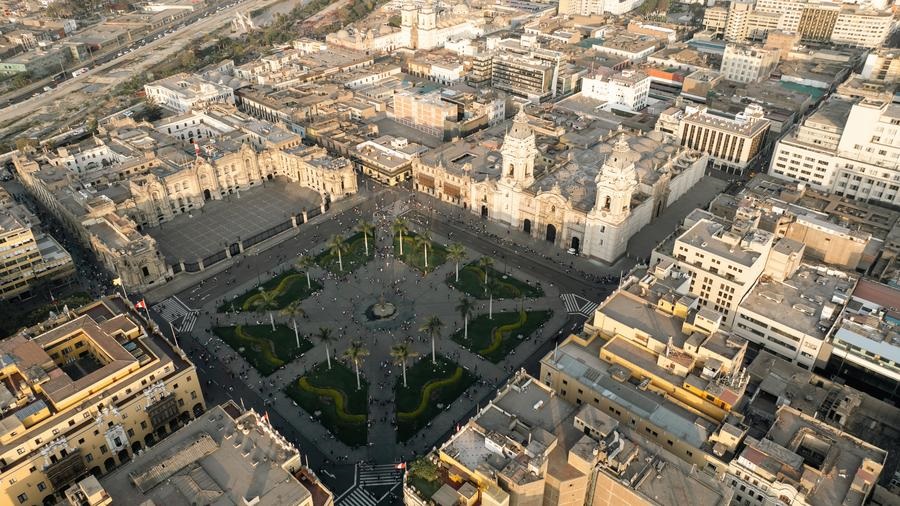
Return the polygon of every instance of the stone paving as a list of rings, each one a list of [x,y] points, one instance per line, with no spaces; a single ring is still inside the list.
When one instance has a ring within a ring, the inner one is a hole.
[[[377,221],[377,254],[366,265],[345,278],[337,278],[315,267],[311,273],[324,284],[323,290],[306,299],[301,306],[307,314],[297,320],[300,333],[309,336],[322,327],[330,327],[338,340],[330,345],[332,359],[344,351],[352,339],[361,339],[370,352],[361,369],[370,384],[370,393],[368,447],[350,448],[337,440],[319,423],[309,423],[309,417],[282,392],[284,386],[325,359],[325,347],[313,338],[314,348],[269,377],[262,377],[235,352],[212,336],[207,329],[216,325],[269,323],[270,315],[257,313],[214,314],[215,308],[222,299],[207,300],[193,334],[220,356],[232,357],[228,365],[234,373],[269,397],[273,408],[319,445],[322,452],[339,460],[344,456],[350,461],[366,460],[383,463],[409,459],[430,449],[428,445],[460,422],[478,398],[495,389],[515,367],[564,324],[567,316],[557,290],[544,282],[544,297],[526,300],[526,309],[553,309],[553,318],[532,337],[522,342],[513,354],[499,364],[493,364],[461,347],[448,337],[462,326],[462,320],[454,308],[463,294],[451,288],[443,280],[455,270],[449,261],[424,277],[393,256],[389,222],[405,208],[399,205]],[[394,415],[393,386],[400,374],[399,368],[391,364],[390,347],[402,339],[411,338],[411,348],[421,356],[431,356],[431,341],[417,330],[429,315],[437,315],[446,324],[436,345],[437,352],[453,359],[476,374],[480,380],[465,393],[463,402],[454,402],[427,427],[405,444],[396,442],[396,431],[391,422]],[[398,307],[396,319],[375,324],[367,320],[363,312],[382,297]],[[520,302],[513,300],[494,300],[493,312],[516,310]],[[233,287],[224,297],[225,301],[253,287],[254,281]],[[519,279],[535,282],[534,277],[509,266],[509,273]],[[476,301],[476,314],[487,313],[488,301]],[[276,322],[289,323],[285,317],[276,313],[271,316]],[[468,250],[468,261],[479,257],[478,253]],[[446,238],[434,236],[435,241],[446,244]],[[273,271],[291,268],[287,262]],[[311,252],[325,248],[322,244]]]

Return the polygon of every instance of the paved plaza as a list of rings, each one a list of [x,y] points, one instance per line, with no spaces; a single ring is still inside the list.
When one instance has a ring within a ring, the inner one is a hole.
[[[182,214],[159,227],[150,228],[145,231],[157,240],[160,249],[170,264],[183,260],[193,261],[224,250],[226,246],[237,242],[239,238],[247,238],[287,221],[295,214],[300,215],[304,208],[308,210],[319,207],[321,200],[317,192],[283,180],[275,179],[264,184],[226,197],[222,200],[209,201],[203,207],[188,214]]]

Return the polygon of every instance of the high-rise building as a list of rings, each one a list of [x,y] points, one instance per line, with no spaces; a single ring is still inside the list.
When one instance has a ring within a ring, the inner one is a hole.
[[[900,82],[900,49],[879,49],[868,54],[861,75],[862,78],[870,80],[896,83]]]
[[[0,187],[0,301],[27,294],[35,285],[65,278],[74,273],[72,258],[54,238],[39,231],[37,218],[22,205],[15,203],[4,189]]]
[[[817,190],[834,192],[838,195],[894,205],[900,204],[900,111],[900,105],[876,100],[865,100],[856,103],[834,97],[825,102],[790,134],[782,138],[776,145],[769,171],[771,176],[807,183]]]
[[[0,480],[3,484],[0,506],[38,505],[61,497],[67,487],[88,474],[103,475],[130,461],[134,455],[163,438],[204,411],[205,405],[196,370],[183,351],[144,327],[128,301],[118,296],[105,298],[59,317],[62,322],[49,329],[31,329],[0,341]]]
[[[767,80],[779,61],[779,52],[743,45],[728,43],[725,48],[720,69],[723,76],[726,80],[743,83],[757,82]]]
[[[586,97],[604,101],[611,107],[636,112],[647,106],[647,99],[649,94],[651,79],[643,72],[632,70],[626,70],[610,75],[598,72],[582,78],[582,95]]]
[[[762,108],[753,103],[733,119],[714,114],[705,107],[687,107],[684,111],[674,110],[664,118],[660,118],[663,124],[678,124],[677,137],[681,145],[709,154],[711,166],[730,173],[741,174],[755,162],[770,127],[770,121],[764,117]]]

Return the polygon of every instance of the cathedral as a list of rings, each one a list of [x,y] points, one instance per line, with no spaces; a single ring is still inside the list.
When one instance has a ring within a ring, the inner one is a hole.
[[[462,207],[487,219],[506,224],[533,237],[551,242],[564,249],[573,249],[579,254],[612,263],[624,254],[629,239],[693,186],[705,173],[707,155],[678,146],[673,137],[657,131],[635,136],[618,130],[589,149],[569,148],[562,157],[547,158],[538,150],[534,131],[525,112],[520,110],[499,145],[487,134],[474,136],[426,155],[413,163],[414,186],[417,190]]]
[[[399,49],[424,50],[442,47],[445,41],[462,38],[473,39],[484,34],[485,22],[484,16],[479,12],[472,12],[466,4],[459,3],[440,13],[436,7],[427,1],[420,7],[409,0],[405,0],[401,8],[401,25],[399,29],[384,24],[379,29],[361,30],[351,27],[339,31],[326,36],[326,43],[359,51],[374,52],[391,52]]]

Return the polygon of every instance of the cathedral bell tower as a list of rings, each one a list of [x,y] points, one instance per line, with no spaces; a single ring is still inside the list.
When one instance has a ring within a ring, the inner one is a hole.
[[[610,222],[620,222],[629,216],[632,196],[637,185],[635,166],[629,155],[629,146],[624,134],[619,136],[612,152],[595,178],[596,188],[596,200],[591,214],[599,214]]]
[[[501,150],[502,160],[502,172],[500,182],[510,186],[529,187],[534,181],[534,172],[535,160],[539,153],[536,147],[534,131],[528,123],[528,117],[521,108],[514,118],[512,127],[505,136]]]

